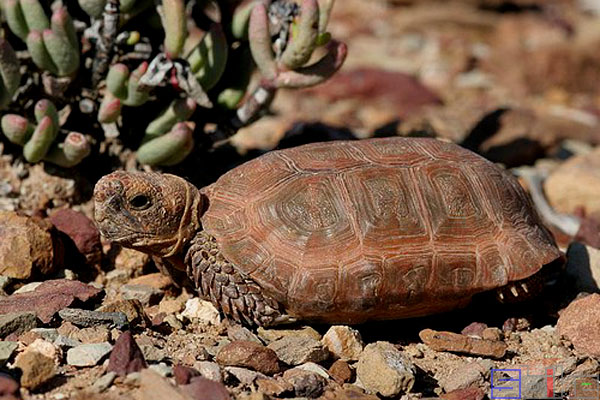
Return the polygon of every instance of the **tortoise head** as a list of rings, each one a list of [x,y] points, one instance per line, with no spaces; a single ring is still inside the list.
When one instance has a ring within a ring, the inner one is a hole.
[[[173,175],[166,174],[118,171],[105,176],[98,181],[94,189],[95,217],[98,228],[104,237],[125,247],[132,248],[161,257],[170,257],[180,252],[185,243],[189,241],[200,228],[200,215],[203,204],[202,195],[195,187],[183,179]]]

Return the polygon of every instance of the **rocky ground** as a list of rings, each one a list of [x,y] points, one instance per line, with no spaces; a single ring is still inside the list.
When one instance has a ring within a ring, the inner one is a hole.
[[[520,171],[527,165],[544,178],[544,194],[552,207],[577,222],[574,231],[549,224],[568,259],[565,270],[539,297],[516,305],[497,304],[489,295],[476,298],[470,307],[452,313],[413,320],[370,323],[359,326],[296,325],[277,329],[248,329],[225,320],[211,304],[195,298],[159,274],[148,256],[103,242],[92,222],[91,190],[98,177],[117,167],[136,168],[130,151],[114,138],[101,145],[102,153],[70,171],[24,163],[8,145],[0,141],[0,357],[0,399],[275,399],[279,398],[480,400],[492,397],[492,369],[519,369],[524,370],[523,397],[541,397],[548,383],[548,368],[557,397],[576,399],[582,378],[593,384],[600,371],[600,147],[600,8],[594,1],[540,0],[389,1],[339,0],[331,23],[334,36],[349,43],[349,57],[341,73],[327,84],[314,89],[277,95],[272,114],[243,130],[228,145],[169,170],[204,186],[229,168],[274,147],[287,147],[311,141],[399,135],[434,136],[459,143],[495,161]],[[535,190],[530,181],[522,180],[527,189]]]

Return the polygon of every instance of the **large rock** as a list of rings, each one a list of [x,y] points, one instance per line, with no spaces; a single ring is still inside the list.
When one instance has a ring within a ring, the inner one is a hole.
[[[116,341],[110,355],[107,371],[111,371],[120,376],[125,376],[132,372],[137,372],[147,367],[147,365],[142,352],[130,331],[127,331],[122,333]]]
[[[276,352],[253,341],[234,341],[222,347],[218,353],[216,359],[219,364],[227,366],[235,366],[249,368],[267,375],[272,375],[280,371],[279,361]]]
[[[366,389],[371,392],[380,394],[385,397],[391,397],[409,391],[413,387],[415,379],[415,369],[411,362],[391,343],[380,341],[367,345],[359,358],[357,368],[357,381]]]
[[[21,380],[21,386],[30,389],[35,389],[56,375],[56,366],[55,361],[51,358],[36,351],[25,351],[16,358],[14,365],[22,371]]]
[[[345,360],[357,360],[364,347],[360,334],[358,331],[347,326],[332,326],[323,337],[322,341],[326,348],[333,354],[340,359]]]
[[[290,335],[277,340],[269,344],[268,348],[274,350],[279,359],[289,365],[296,366],[308,362],[320,362],[325,360],[329,357],[329,353],[318,340],[307,336],[299,335],[300,336]]]
[[[2,212],[0,214],[0,275],[18,279],[27,279],[36,274],[46,275],[52,272],[62,265],[64,254],[62,244],[57,236],[57,231],[49,221],[20,215],[13,212]]]
[[[113,346],[109,343],[94,343],[92,344],[83,344],[68,350],[67,355],[67,363],[72,366],[82,367],[95,366],[111,352]]]
[[[566,309],[561,312],[557,325],[558,333],[572,342],[577,351],[591,357],[600,357],[600,294],[593,294],[573,301]]]
[[[550,203],[556,210],[560,212],[573,214],[578,207],[583,207],[588,215],[596,218],[600,218],[600,147],[587,154],[575,156],[565,162],[552,173],[544,183],[544,191]]]
[[[78,251],[90,262],[96,262],[100,261],[102,248],[100,240],[100,234],[93,221],[83,214],[69,208],[65,208],[57,211],[50,215],[49,220],[58,230],[66,235],[73,243]]]
[[[54,315],[58,311],[68,307],[77,300],[84,302],[94,298],[102,292],[101,290],[78,281],[63,279],[45,281],[30,292],[15,294],[0,299],[0,314],[16,312],[30,312],[35,314],[43,323],[49,323]]]

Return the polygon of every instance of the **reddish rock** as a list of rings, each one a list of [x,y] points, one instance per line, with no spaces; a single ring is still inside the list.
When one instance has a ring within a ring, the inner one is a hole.
[[[461,332],[461,334],[469,336],[474,336],[481,337],[483,332],[487,327],[488,326],[484,323],[478,322],[472,322],[472,323],[465,327]]]
[[[230,400],[231,398],[227,390],[223,384],[201,377],[194,377],[189,384],[180,387],[183,393],[187,394],[191,399],[198,400],[208,399],[215,400]]]
[[[125,376],[132,372],[137,372],[147,367],[147,365],[142,352],[130,331],[125,331],[117,339],[110,355],[107,371],[112,371],[121,376]]]
[[[173,374],[175,378],[175,382],[179,385],[184,385],[190,383],[191,379],[201,375],[200,372],[192,368],[178,364],[173,367]]]
[[[16,294],[6,297],[0,298],[0,314],[29,311],[37,315],[40,320],[45,323],[49,323],[54,315],[60,310],[68,307],[77,300],[84,302],[99,295],[101,290],[78,281],[63,279],[49,280],[39,285],[34,291]]]
[[[23,216],[13,212],[0,212],[0,275],[6,276],[17,279],[27,279],[36,274],[46,275],[57,269],[63,262],[64,252],[62,244],[58,238],[57,232],[50,222],[36,218]]]
[[[222,347],[217,355],[216,360],[220,364],[228,366],[235,366],[248,368],[268,375],[272,375],[280,371],[279,360],[274,351],[253,341],[234,341]]]
[[[600,357],[600,294],[592,294],[578,299],[570,303],[568,307],[561,312],[557,325],[558,333],[571,341],[577,351],[592,357]]]
[[[19,389],[20,385],[13,377],[9,375],[4,373],[0,373],[0,399],[5,400],[21,399]]]
[[[485,393],[482,388],[478,388],[472,387],[474,388],[459,389],[442,395],[440,399],[449,400],[481,400],[485,397]]]
[[[49,217],[50,221],[59,231],[63,233],[71,239],[81,254],[83,254],[89,260],[98,261],[101,255],[101,249],[100,234],[93,221],[83,214],[69,208],[65,208],[55,212]]]
[[[404,117],[427,105],[441,104],[440,98],[431,90],[426,87],[415,78],[407,74],[375,68],[360,68],[348,71],[341,71],[326,82],[311,90],[331,102],[343,99],[356,98],[370,101],[385,100],[386,103],[393,105],[400,117]]]
[[[328,371],[331,376],[340,384],[348,382],[353,378],[353,372],[348,363],[342,360],[336,360],[331,366]]]
[[[431,348],[437,351],[446,351],[464,353],[499,358],[503,357],[508,346],[503,342],[475,338],[450,332],[435,331],[430,329],[424,329],[419,334],[421,340]]]

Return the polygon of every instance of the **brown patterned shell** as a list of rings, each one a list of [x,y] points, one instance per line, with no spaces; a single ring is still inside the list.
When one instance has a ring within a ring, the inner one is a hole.
[[[202,218],[203,228],[216,238],[223,255],[241,271],[251,277],[269,294],[285,305],[288,313],[308,319],[357,323],[369,319],[410,317],[449,309],[466,302],[473,294],[528,277],[560,255],[549,232],[542,226],[525,193],[514,178],[483,158],[456,145],[431,139],[387,138],[357,141],[318,143],[272,152],[233,169],[203,191],[209,199],[209,206]]]

